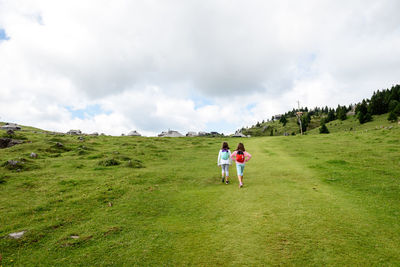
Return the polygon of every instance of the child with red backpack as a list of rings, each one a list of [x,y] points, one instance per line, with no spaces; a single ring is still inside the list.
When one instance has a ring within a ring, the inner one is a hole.
[[[229,149],[228,143],[227,142],[223,142],[221,150],[219,151],[217,165],[222,167],[222,183],[230,184],[229,183],[229,165],[233,164],[232,163],[230,156],[231,156],[231,152]],[[225,178],[224,176],[225,174]]]
[[[243,185],[243,175],[245,164],[245,162],[247,162],[251,159],[252,155],[245,151],[245,149],[243,143],[239,143],[237,149],[237,150],[232,153],[231,158],[236,162],[237,172],[239,183],[239,187],[240,189]]]

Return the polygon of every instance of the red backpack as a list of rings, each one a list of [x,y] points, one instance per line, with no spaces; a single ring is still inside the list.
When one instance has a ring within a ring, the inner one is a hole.
[[[237,151],[236,157],[236,161],[240,163],[244,163],[245,159],[245,157],[243,151],[239,151],[241,150]]]

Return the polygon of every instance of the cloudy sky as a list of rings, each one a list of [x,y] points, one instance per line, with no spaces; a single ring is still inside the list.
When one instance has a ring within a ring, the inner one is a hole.
[[[295,107],[298,99],[303,106],[333,106],[354,103],[370,96],[376,90],[389,87],[400,82],[400,0],[306,0],[302,1],[292,0],[141,0],[0,0],[0,120],[35,126],[49,130],[64,131],[79,129],[88,133],[96,131],[114,135],[136,130],[145,135],[154,135],[169,128],[183,132],[204,130],[229,133]]]

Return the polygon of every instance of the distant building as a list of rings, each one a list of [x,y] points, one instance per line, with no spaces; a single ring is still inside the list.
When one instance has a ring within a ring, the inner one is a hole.
[[[233,137],[248,137],[242,133],[242,132],[238,130],[239,131],[236,131],[234,135],[231,136]]]
[[[275,121],[276,120],[280,120],[284,115],[282,114],[278,114],[274,116]]]
[[[357,106],[353,105],[351,106],[351,110],[346,113],[347,116],[354,116],[356,114],[355,109],[355,107]]]
[[[194,137],[199,136],[198,133],[194,132],[189,132],[185,135],[189,137]]]
[[[129,136],[141,136],[141,134],[135,130],[130,132],[126,135]]]
[[[198,136],[206,136],[209,134],[207,132],[201,131],[198,133]]]
[[[233,137],[247,137],[247,136],[240,132],[239,133],[235,133],[235,134],[231,136]]]
[[[67,134],[72,135],[80,135],[83,133],[79,130],[71,130],[67,132]]]
[[[158,135],[160,137],[183,137],[183,135],[177,131],[172,130],[168,130],[166,133],[165,131]]]
[[[5,130],[21,130],[21,127],[18,125],[14,123],[6,123],[5,125],[1,126],[1,128],[0,129]]]

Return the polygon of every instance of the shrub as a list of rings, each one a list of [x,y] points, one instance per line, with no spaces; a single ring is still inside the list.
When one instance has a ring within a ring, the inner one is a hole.
[[[132,168],[144,168],[144,166],[141,160],[135,159],[134,160],[130,160],[128,161],[126,166]]]
[[[98,165],[103,166],[115,166],[120,164],[120,162],[112,158],[110,159],[103,160],[98,162]]]

